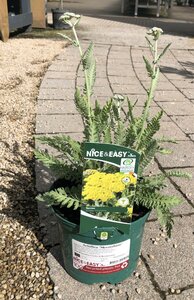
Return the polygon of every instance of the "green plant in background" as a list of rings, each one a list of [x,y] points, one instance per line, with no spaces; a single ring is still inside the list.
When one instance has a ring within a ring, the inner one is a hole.
[[[172,214],[170,210],[173,206],[181,203],[181,200],[175,196],[168,196],[159,192],[166,187],[165,180],[173,176],[190,178],[188,174],[177,171],[171,171],[149,176],[145,175],[146,169],[157,153],[166,154],[171,152],[162,147],[163,142],[175,142],[172,140],[163,138],[158,140],[154,135],[160,130],[160,121],[162,117],[162,110],[150,119],[150,107],[153,99],[159,76],[159,62],[169,47],[171,45],[167,45],[162,52],[158,53],[158,41],[162,33],[162,29],[154,27],[148,33],[147,41],[153,58],[151,63],[146,57],[143,57],[150,81],[150,85],[147,91],[147,98],[141,114],[138,118],[134,113],[134,108],[136,104],[132,104],[129,98],[121,95],[114,95],[102,108],[97,100],[93,106],[91,101],[96,77],[96,64],[93,52],[93,44],[92,42],[84,53],[83,51],[76,30],[76,25],[79,23],[81,16],[71,13],[65,13],[61,19],[71,27],[74,37],[73,39],[65,35],[62,36],[79,49],[85,81],[83,90],[76,88],[75,95],[75,101],[76,107],[82,118],[84,129],[84,138],[82,143],[74,140],[70,137],[65,135],[51,137],[45,136],[37,138],[42,143],[50,146],[59,152],[58,157],[50,155],[46,152],[39,150],[35,150],[35,157],[55,173],[59,177],[72,183],[72,187],[60,188],[50,191],[38,196],[37,200],[44,201],[49,205],[55,205],[71,207],[77,210],[81,205],[81,187],[84,161],[83,156],[83,143],[86,142],[111,143],[121,145],[135,150],[140,153],[140,158],[137,183],[134,191],[130,185],[125,195],[134,195],[128,198],[126,205],[132,205],[143,206],[149,209],[156,209],[159,220],[161,224],[166,226],[167,232],[170,237],[173,221]],[[99,172],[111,173],[111,166],[105,165],[101,169],[101,163],[94,161],[89,161],[87,168],[90,169],[96,168]],[[122,201],[118,202],[120,206],[124,206],[126,197],[121,197]],[[123,107],[127,103],[127,110]]]

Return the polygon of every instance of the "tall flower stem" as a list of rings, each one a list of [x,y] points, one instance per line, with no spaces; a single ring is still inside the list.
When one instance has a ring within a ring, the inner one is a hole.
[[[159,67],[157,66],[158,52],[158,41],[154,39],[153,52],[153,56],[154,58],[152,66],[152,71],[150,87],[147,91],[147,98],[143,112],[142,119],[142,124],[140,132],[137,139],[136,148],[137,152],[139,149],[139,148],[141,141],[142,136],[144,131],[145,125],[146,122],[149,114],[149,110],[153,99],[154,98],[154,94],[158,78],[159,72]]]
[[[87,70],[84,69],[84,74],[86,86],[87,98],[89,110],[88,111],[90,121],[91,119],[91,99],[89,90],[89,86]],[[72,23],[72,30],[75,38],[76,46],[78,47],[81,59],[82,64],[83,66],[83,53],[81,45],[75,29],[75,27]]]

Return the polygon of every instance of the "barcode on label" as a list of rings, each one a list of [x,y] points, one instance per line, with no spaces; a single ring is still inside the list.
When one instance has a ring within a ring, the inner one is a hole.
[[[127,256],[125,257],[124,257],[118,260],[112,261],[110,261],[110,264],[117,263],[118,263],[126,259],[128,259],[128,256]]]

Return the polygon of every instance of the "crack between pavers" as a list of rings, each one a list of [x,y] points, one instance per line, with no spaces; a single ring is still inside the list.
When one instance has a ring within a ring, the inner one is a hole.
[[[166,291],[162,290],[159,285],[157,281],[155,279],[154,273],[152,271],[146,258],[141,254],[140,257],[144,264],[148,273],[152,284],[155,290],[160,296],[162,300],[166,300],[168,295],[179,295],[184,291],[189,290],[194,288],[194,284],[190,284],[184,287],[180,288],[176,288],[176,290],[180,290],[179,294],[175,293],[177,292],[172,292],[171,289],[169,289]]]
[[[187,165],[189,166],[183,166],[169,167],[163,167],[164,170],[168,170],[180,168],[178,169],[184,169],[182,170],[189,168],[194,168],[194,166]]]
[[[167,300],[165,291],[161,290],[161,289],[157,281],[156,281],[154,273],[152,271],[146,258],[141,254],[140,257],[145,266],[147,271],[150,278],[150,280],[154,288],[154,289],[161,298],[163,300]]]
[[[176,290],[180,290],[180,292],[178,294],[170,289],[169,289],[166,291],[162,290],[159,285],[155,278],[154,274],[151,269],[148,262],[145,257],[141,254],[141,256],[140,257],[144,264],[150,277],[150,279],[155,290],[160,295],[161,299],[166,300],[168,295],[179,295],[184,291],[189,290],[194,288],[194,284],[190,284],[184,287],[176,288]]]
[[[180,288],[181,292],[187,290],[194,289],[194,284],[190,284],[184,287]]]
[[[179,290],[179,293],[175,292],[177,291],[172,291],[171,288],[166,291],[165,290],[165,294],[169,296],[170,295],[178,295],[176,296],[181,295],[181,293],[187,290],[193,289],[194,288],[194,284],[190,284],[186,286],[181,288],[180,286],[180,288],[176,288],[176,290]]]

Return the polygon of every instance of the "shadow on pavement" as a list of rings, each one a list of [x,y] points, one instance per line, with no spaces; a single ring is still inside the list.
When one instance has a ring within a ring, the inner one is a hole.
[[[165,33],[167,34],[171,34],[181,36],[194,36],[194,23],[175,20],[165,19],[161,18],[145,17],[120,16],[107,15],[99,16],[101,15],[93,16],[89,15],[91,17],[113,21],[122,22],[122,23],[131,24],[139,26],[148,27],[148,28],[157,27],[162,28]]]

